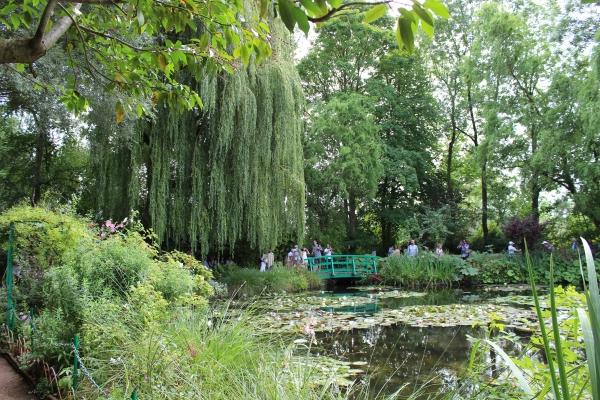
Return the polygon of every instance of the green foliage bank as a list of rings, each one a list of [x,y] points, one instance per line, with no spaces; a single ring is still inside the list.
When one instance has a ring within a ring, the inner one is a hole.
[[[73,351],[70,344],[75,334],[79,335],[81,360],[99,387],[95,387],[87,377],[80,375],[76,398],[95,399],[121,399],[129,396],[135,388],[139,398],[154,399],[198,398],[203,399],[254,399],[258,398],[301,399],[333,398],[336,389],[326,381],[317,389],[311,369],[283,350],[276,337],[268,343],[254,332],[243,316],[230,319],[227,313],[213,314],[207,306],[207,298],[214,292],[208,282],[212,274],[191,256],[178,252],[162,253],[148,243],[151,238],[137,224],[124,225],[108,223],[98,226],[69,213],[59,213],[40,208],[16,207],[0,215],[0,232],[4,235],[10,222],[16,223],[16,293],[18,320],[15,333],[4,337],[2,345],[17,355],[21,364],[38,377],[38,393],[72,393]],[[5,309],[5,288],[0,291],[0,308]],[[1,242],[6,246],[6,235]]]

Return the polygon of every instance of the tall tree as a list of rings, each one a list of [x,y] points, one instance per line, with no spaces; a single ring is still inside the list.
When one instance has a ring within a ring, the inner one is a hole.
[[[322,186],[323,180],[307,180],[309,198],[314,197],[318,199],[326,198],[332,203],[340,206],[345,218],[347,244],[351,249],[355,249],[358,235],[359,213],[361,207],[375,194],[382,171],[381,159],[382,149],[378,128],[373,113],[373,99],[357,93],[341,93],[333,97],[316,112],[313,117],[312,127],[305,140],[307,178],[317,175],[326,178],[327,184]]]
[[[437,147],[438,112],[432,93],[432,89],[423,59],[417,54],[409,56],[399,51],[392,51],[381,59],[368,83],[368,93],[375,98],[377,123],[381,126],[381,139],[384,144],[383,164],[384,171],[372,209],[378,217],[381,233],[381,248],[395,244],[396,231],[400,221],[409,217],[422,205],[438,206],[446,200],[439,190],[428,190],[437,185],[433,160],[438,152]]]
[[[381,176],[374,181],[377,186],[376,196],[368,195],[369,191],[362,190],[360,221],[356,221],[352,199],[330,203],[330,209],[322,207],[328,197],[321,194],[327,184],[329,193],[335,191],[338,184],[321,178],[320,174],[312,173],[313,166],[328,165],[325,152],[314,160],[312,147],[317,133],[315,125],[311,131],[310,147],[305,147],[305,153],[312,156],[307,163],[308,213],[321,212],[325,221],[338,213],[332,209],[350,210],[350,214],[343,212],[350,226],[341,242],[355,244],[357,235],[354,225],[359,222],[365,232],[370,230],[370,238],[375,232],[381,247],[394,243],[398,226],[401,220],[414,211],[416,205],[429,201],[428,195],[440,191],[427,189],[436,181],[432,159],[436,151],[435,131],[437,122],[437,113],[426,71],[421,57],[417,55],[411,56],[395,47],[394,41],[385,28],[389,21],[384,19],[374,26],[363,25],[360,15],[352,19],[332,21],[321,27],[313,49],[298,65],[305,89],[313,100],[309,105],[310,115],[309,124],[324,121],[327,117],[323,110],[328,108],[330,102],[342,95],[366,98],[370,99],[371,106],[366,105],[355,111],[363,114],[363,119],[373,113],[378,129],[377,140],[381,147]],[[357,151],[355,155],[374,163],[379,155],[374,152]],[[343,126],[335,116],[328,124],[340,130],[351,130],[353,125]],[[363,240],[361,246],[370,248],[376,244]],[[361,181],[355,180],[354,186]]]
[[[86,154],[77,134],[77,122],[60,101],[49,93],[45,87],[40,88],[34,83],[17,75],[0,70],[0,109],[3,115],[1,169],[4,182],[3,189],[5,206],[11,205],[20,200],[26,199],[33,205],[38,204],[45,192],[52,191],[63,197],[63,201],[69,200],[72,195],[80,191],[80,182],[85,166]],[[38,74],[49,82],[61,83],[61,77],[52,57],[39,64]]]
[[[254,250],[267,250],[289,239],[297,240],[302,236],[304,224],[304,188],[302,146],[302,117],[304,109],[304,97],[298,76],[291,61],[291,50],[286,45],[290,37],[282,25],[273,25],[272,44],[275,56],[272,60],[232,74],[204,74],[200,81],[184,75],[179,77],[200,93],[205,102],[202,112],[190,111],[182,113],[169,107],[167,102],[158,103],[156,118],[129,121],[118,125],[105,115],[115,100],[109,97],[102,100],[90,115],[89,141],[92,148],[94,171],[100,171],[90,188],[87,201],[105,217],[123,218],[133,209],[139,210],[165,246],[188,248],[201,255],[228,250],[232,252],[241,245]]]

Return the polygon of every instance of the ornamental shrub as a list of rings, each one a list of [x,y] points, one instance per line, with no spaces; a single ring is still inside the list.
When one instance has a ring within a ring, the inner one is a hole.
[[[503,229],[504,235],[509,239],[519,244],[519,246],[524,247],[524,242],[525,240],[531,250],[540,246],[541,238],[544,233],[545,225],[540,223],[532,215],[524,218],[514,217],[504,224]]]

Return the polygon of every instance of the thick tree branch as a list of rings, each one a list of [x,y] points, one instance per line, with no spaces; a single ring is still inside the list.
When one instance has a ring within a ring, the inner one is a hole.
[[[41,17],[35,34],[31,41],[34,47],[40,46],[44,37],[44,34],[51,17],[54,13],[54,9],[57,3],[57,0],[49,0],[49,1],[44,10]]]
[[[67,31],[71,27],[73,23],[71,18],[67,16],[62,17],[55,23],[50,31],[44,34],[47,24],[56,2],[51,0],[43,14],[35,36],[31,39],[0,39],[0,64],[13,63],[32,63],[46,54],[49,49],[54,46],[57,42]],[[76,4],[73,9],[78,10],[81,8],[81,4]],[[41,38],[38,36],[41,28]],[[50,7],[53,2],[54,6]]]

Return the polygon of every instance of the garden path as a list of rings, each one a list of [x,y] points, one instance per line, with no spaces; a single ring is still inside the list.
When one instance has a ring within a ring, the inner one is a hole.
[[[37,398],[29,393],[30,388],[22,377],[11,366],[4,357],[0,356],[0,398],[3,400],[34,400]]]

